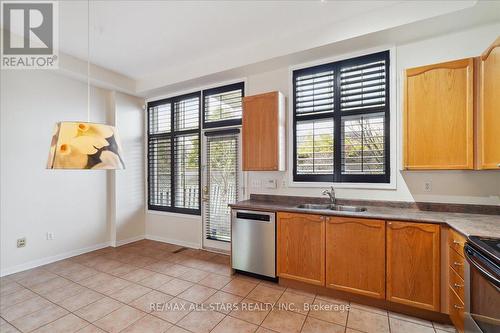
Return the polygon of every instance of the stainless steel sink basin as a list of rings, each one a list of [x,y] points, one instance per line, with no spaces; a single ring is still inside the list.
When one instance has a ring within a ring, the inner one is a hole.
[[[361,212],[366,211],[366,207],[352,206],[341,205],[319,204],[301,204],[297,206],[297,208],[315,210],[331,210],[338,211],[357,212]]]

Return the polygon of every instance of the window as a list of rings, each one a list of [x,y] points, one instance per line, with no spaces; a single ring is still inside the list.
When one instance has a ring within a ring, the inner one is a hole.
[[[242,99],[244,95],[244,82],[238,83],[210,89],[148,103],[148,209],[198,215],[201,213],[200,196],[200,185],[201,181],[200,170],[201,159],[200,120],[200,113],[203,108],[203,128],[240,125],[242,116]]]
[[[239,129],[220,130],[205,132],[206,140],[206,149],[207,163],[206,167],[207,179],[207,190],[206,194],[207,198],[205,208],[205,235],[208,239],[228,242],[231,240],[230,221],[230,209],[228,204],[238,201],[238,175],[240,170],[239,163]]]
[[[293,71],[293,87],[294,93],[293,102],[294,164],[293,175],[294,181],[311,182],[346,182],[369,183],[390,183],[389,150],[389,51],[378,53],[323,65]]]
[[[200,215],[200,209],[200,93],[195,93],[176,97],[154,102],[148,104],[148,205],[149,209]]]
[[[203,91],[203,124],[204,128],[209,128],[225,126],[241,125],[242,121],[242,99],[244,95],[244,83],[243,82],[225,86],[209,89]]]

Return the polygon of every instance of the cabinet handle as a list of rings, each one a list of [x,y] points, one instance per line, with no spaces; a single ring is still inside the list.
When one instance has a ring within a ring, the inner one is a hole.
[[[462,288],[465,286],[461,284],[454,283],[454,287],[457,288]]]
[[[463,263],[455,262],[452,264],[455,266],[463,266]]]
[[[455,303],[454,308],[457,309],[462,309],[465,307],[457,305]]]

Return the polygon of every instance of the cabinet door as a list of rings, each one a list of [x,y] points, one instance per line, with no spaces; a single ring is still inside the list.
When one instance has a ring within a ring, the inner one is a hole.
[[[325,224],[323,216],[306,214],[278,213],[278,228],[277,238],[278,256],[277,260],[278,268],[278,276],[282,278],[292,279],[317,285],[325,285]]]
[[[480,87],[479,128],[479,169],[500,169],[500,144],[497,143],[500,141],[500,36],[491,47],[481,56],[480,69],[480,78],[481,82]]]
[[[387,248],[386,252],[387,260],[387,285],[386,289],[387,300],[429,310],[440,311],[440,225],[421,223],[394,222],[387,222]]]
[[[406,169],[473,169],[474,165],[473,110],[473,58],[460,60],[410,69],[406,70],[405,91],[404,143],[405,147],[404,156]]]
[[[353,218],[327,217],[326,230],[326,286],[335,289],[364,295],[381,299],[385,299],[385,221]]]
[[[279,149],[278,144],[279,126],[278,111],[279,105],[278,92],[273,92],[269,93],[245,97],[243,101],[242,144],[243,144],[243,171],[252,171],[279,170]]]

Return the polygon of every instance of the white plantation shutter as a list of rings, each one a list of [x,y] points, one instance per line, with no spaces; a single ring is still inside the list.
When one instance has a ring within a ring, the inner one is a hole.
[[[148,176],[149,206],[167,207],[171,206],[171,141],[170,135],[171,129],[171,105],[169,102],[153,106],[148,109]]]
[[[149,138],[148,151],[149,156],[148,160],[149,176],[149,204],[153,206],[158,206],[167,207],[171,206],[171,159],[170,146],[171,148],[170,138]]]
[[[200,201],[199,184],[200,180],[199,163],[199,134],[186,134],[176,136],[174,140],[174,145],[175,185],[175,207],[190,209],[200,209]]]
[[[358,65],[344,66],[340,68],[340,79],[341,83],[340,90],[340,107],[341,111],[349,111],[362,109],[367,110],[374,108],[385,107],[386,82],[385,60],[376,60],[363,63]]]
[[[334,111],[334,73],[332,69],[327,69],[314,73],[305,73],[296,77],[295,81],[296,115],[318,114],[325,113],[330,113]]]

